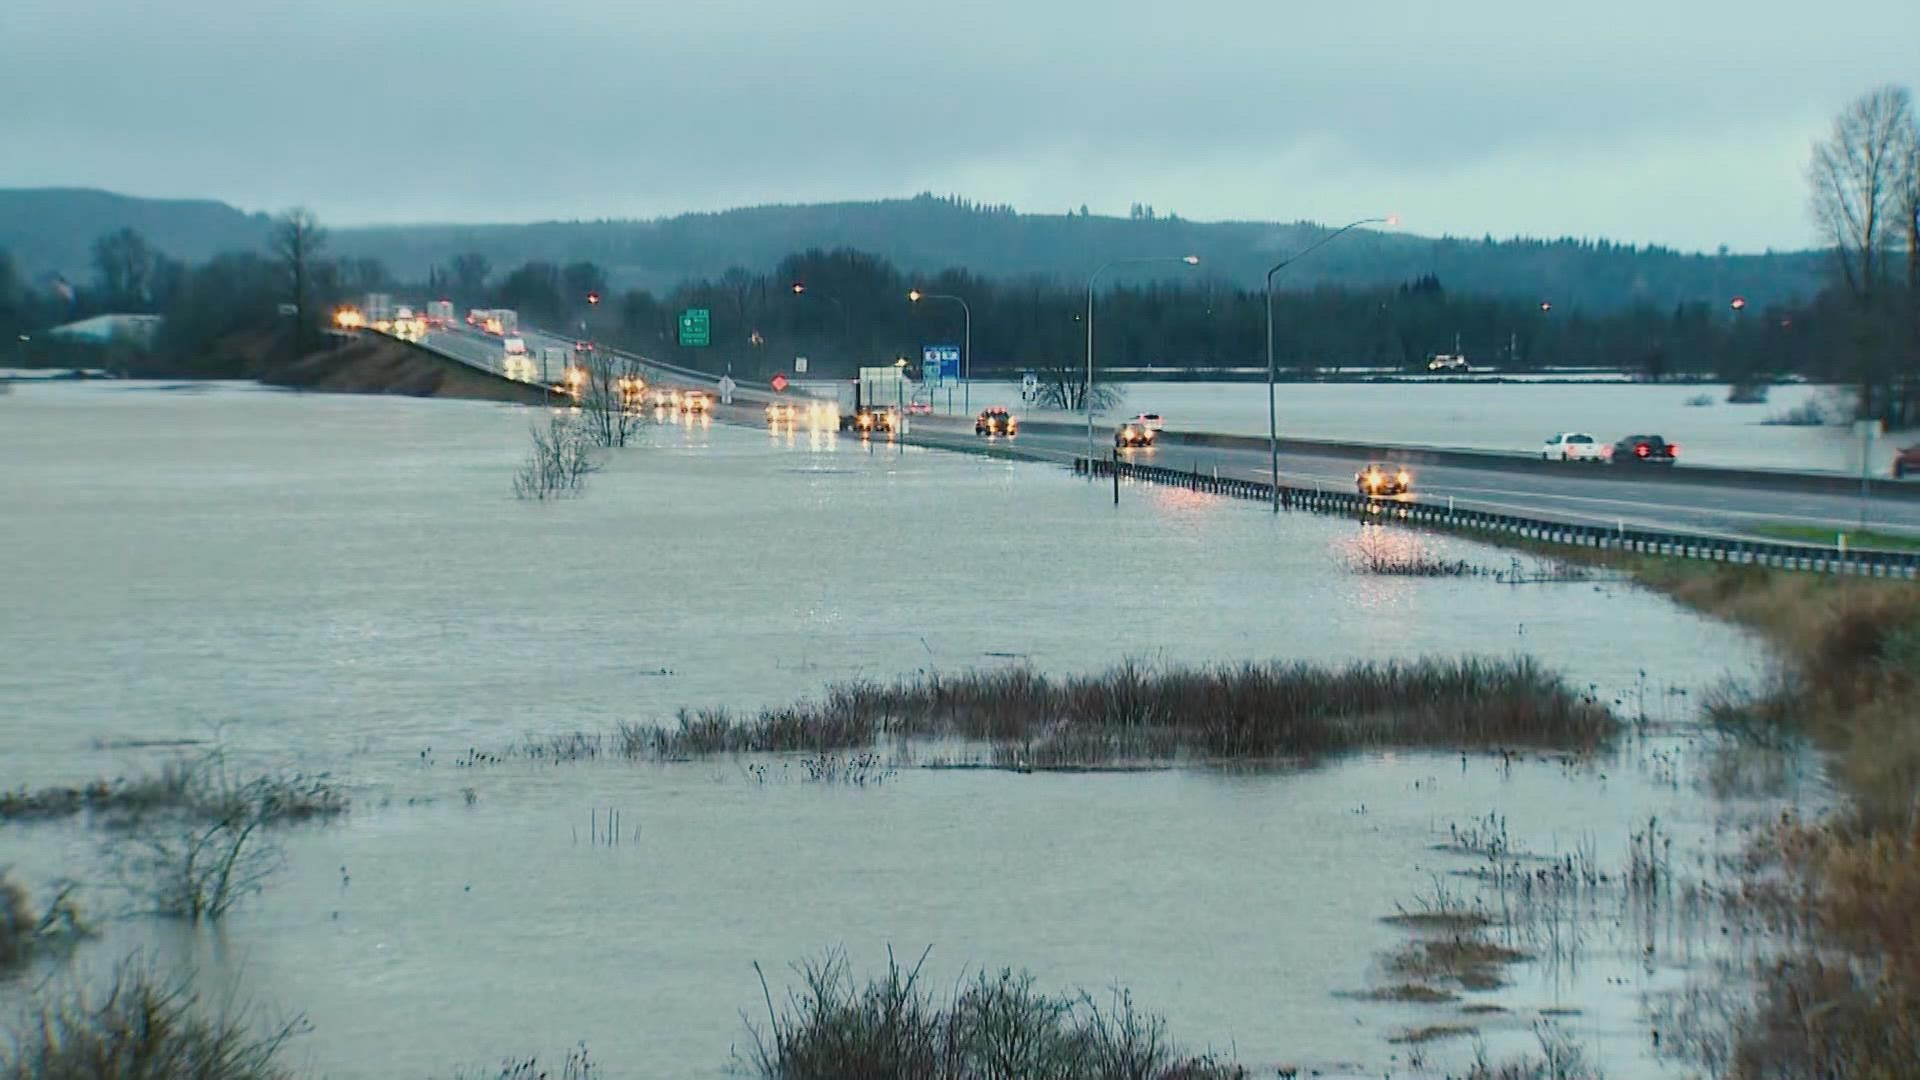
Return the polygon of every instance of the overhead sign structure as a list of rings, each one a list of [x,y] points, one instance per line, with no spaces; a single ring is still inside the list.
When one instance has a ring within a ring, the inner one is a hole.
[[[691,308],[682,313],[679,320],[679,344],[684,347],[705,347],[711,344],[710,310],[702,308]]]

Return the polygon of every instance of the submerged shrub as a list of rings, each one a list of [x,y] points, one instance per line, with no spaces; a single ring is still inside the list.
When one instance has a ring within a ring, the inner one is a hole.
[[[1032,1077],[1053,1080],[1237,1080],[1248,1075],[1244,1069],[1206,1057],[1184,1057],[1168,1038],[1161,1018],[1138,1011],[1126,991],[1115,991],[1105,1007],[1085,992],[1057,997],[1038,990],[1032,975],[1004,969],[994,975],[983,971],[942,1004],[920,985],[921,963],[905,970],[889,955],[887,971],[861,987],[852,976],[843,953],[800,967],[801,988],[790,991],[785,1011],[777,1012],[767,991],[768,1031],[754,1029],[749,1064],[763,1080],[1019,1080]]]

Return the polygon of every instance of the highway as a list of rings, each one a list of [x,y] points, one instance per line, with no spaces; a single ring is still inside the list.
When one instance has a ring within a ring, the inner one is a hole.
[[[1398,499],[1444,504],[1451,498],[1458,507],[1584,524],[1687,530],[1729,536],[1749,536],[1761,522],[1782,522],[1841,530],[1859,527],[1861,504],[1856,496],[1732,486],[1716,479],[1686,480],[1683,473],[1657,482],[1634,478],[1631,467],[1576,463],[1559,470],[1521,472],[1456,465],[1413,465],[1414,492]],[[1265,482],[1269,477],[1269,458],[1264,450],[1170,443],[1152,448],[1121,451],[1124,460]],[[1346,457],[1285,452],[1279,457],[1282,484],[1352,492],[1359,463]],[[1065,463],[1086,455],[1085,430],[1049,425],[1024,427],[1010,446],[1023,456]],[[971,420],[915,417],[907,441],[971,450],[987,440],[973,434]],[[1920,533],[1920,500],[1879,498],[1869,503],[1869,525],[1879,531]],[[1095,425],[1095,452],[1111,454],[1113,424]],[[1379,460],[1393,462],[1396,452],[1385,447]]]
[[[1855,494],[1789,490],[1769,485],[1739,485],[1711,475],[1692,480],[1683,467],[1666,477],[1635,476],[1634,467],[1581,463],[1522,472],[1492,460],[1486,465],[1413,463],[1414,492],[1396,498],[1508,514],[1526,515],[1576,524],[1683,530],[1726,536],[1753,536],[1761,523],[1787,523],[1842,531],[1860,527],[1863,501]],[[1183,443],[1171,432],[1166,442],[1151,449],[1121,451],[1127,460],[1263,482],[1270,477],[1267,452],[1244,445],[1219,446]],[[1351,492],[1359,461],[1344,455],[1283,450],[1280,460],[1281,483]],[[1085,429],[1066,422],[1028,424],[1004,449],[1029,459],[1067,464],[1086,453]],[[502,375],[501,339],[463,328],[428,332],[421,344],[479,369]],[[970,417],[911,417],[907,443],[956,450],[975,451],[988,441],[974,434]],[[1920,499],[1879,497],[1866,503],[1867,524],[1875,530],[1920,536]],[[647,380],[676,386],[714,388],[715,376],[622,353]],[[543,348],[562,347],[571,357],[575,339],[524,327],[520,333],[536,363]],[[741,385],[735,401],[753,410],[776,396],[763,387]],[[1095,421],[1095,453],[1105,455],[1112,451],[1113,421]],[[1382,446],[1380,461],[1417,460],[1420,452]],[[758,414],[744,410],[723,411],[723,418],[754,422]]]

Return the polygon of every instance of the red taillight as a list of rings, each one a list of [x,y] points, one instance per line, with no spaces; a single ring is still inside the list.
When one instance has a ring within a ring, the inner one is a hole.
[[[1669,444],[1667,447],[1667,456],[1677,458],[1679,448],[1675,445]]]
[[[1637,443],[1635,449],[1636,456],[1643,458],[1650,456],[1651,448],[1649,444],[1645,443]]]

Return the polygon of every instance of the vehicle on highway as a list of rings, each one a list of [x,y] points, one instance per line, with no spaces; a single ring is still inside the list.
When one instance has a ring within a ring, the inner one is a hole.
[[[711,411],[711,401],[706,393],[699,391],[690,390],[681,393],[679,399],[681,409],[686,412],[695,413],[705,413]]]
[[[1471,366],[1465,354],[1437,354],[1430,358],[1427,366],[1429,371],[1433,373],[1456,374],[1467,374],[1471,372]]]
[[[1143,412],[1135,415],[1128,423],[1145,428],[1157,434],[1163,430],[1163,419],[1160,414]]]
[[[1591,434],[1578,432],[1561,432],[1545,440],[1541,453],[1541,460],[1582,461],[1604,462],[1613,452],[1613,446],[1598,441]]]
[[[1920,474],[1920,444],[1901,449],[1896,455],[1892,464],[1892,474],[1895,479],[1903,479],[1910,475]]]
[[[1355,474],[1356,486],[1360,495],[1372,497],[1380,497],[1408,493],[1411,489],[1412,476],[1407,469],[1380,462],[1371,462]]]
[[[897,433],[901,424],[899,415],[894,409],[863,407],[851,419],[851,428],[864,437],[879,433]]]
[[[909,403],[907,409],[908,413],[912,415],[931,415],[933,411],[933,407],[931,401],[920,400],[916,400]]]
[[[1017,418],[1004,406],[990,406],[979,414],[976,419],[976,434],[987,436],[1005,435],[1011,437],[1017,434],[1018,426]]]
[[[1637,434],[1620,440],[1614,444],[1610,457],[1613,464],[1640,464],[1671,465],[1676,462],[1679,450],[1677,445],[1667,442],[1662,436]]]
[[[768,405],[765,410],[765,416],[768,423],[775,426],[792,426],[796,421],[798,414],[794,405],[787,402],[776,402]]]
[[[540,380],[540,372],[534,361],[524,355],[508,355],[504,358],[503,373],[506,378],[524,382],[535,382]]]
[[[1117,449],[1142,447],[1150,449],[1155,445],[1156,431],[1143,425],[1130,422],[1119,427],[1115,432],[1114,444]]]

